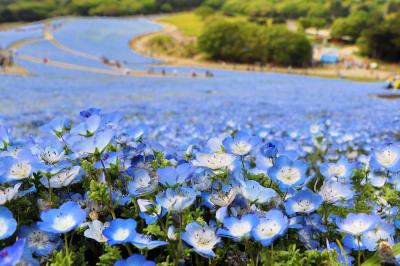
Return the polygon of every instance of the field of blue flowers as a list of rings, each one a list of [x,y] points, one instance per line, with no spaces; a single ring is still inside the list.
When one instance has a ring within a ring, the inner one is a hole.
[[[380,85],[286,75],[216,71],[213,79],[114,77],[35,65],[18,59],[20,64],[31,70],[30,77],[0,76],[0,265],[100,265],[304,265],[398,265],[400,218],[400,131],[398,102],[375,99],[368,95],[380,91]],[[98,19],[94,21],[77,19],[66,23],[56,35],[63,43],[83,51],[102,54],[104,38],[115,40],[153,30],[156,26],[142,19],[130,20]],[[90,63],[80,58],[69,57],[43,40],[18,49],[21,54],[55,57],[59,60],[80,60],[80,64]],[[129,58],[130,51],[114,42],[108,43],[114,57]],[[14,41],[27,33],[0,31],[0,39]],[[149,62],[153,60],[134,54],[138,62]],[[79,43],[83,34],[93,44]],[[180,67],[179,72],[192,71]]]
[[[143,265],[204,265],[350,265],[372,260],[396,264],[396,251],[400,181],[400,147],[398,143],[360,144],[349,135],[342,135],[328,119],[311,125],[308,132],[276,131],[266,128],[255,131],[250,129],[230,130],[210,139],[202,146],[194,144],[182,149],[167,149],[155,142],[146,141],[146,127],[124,128],[122,112],[104,113],[99,109],[91,108],[81,112],[74,120],[57,118],[39,128],[42,136],[16,140],[5,126],[0,127],[1,173],[0,239],[3,246],[8,246],[0,252],[0,265],[14,265],[19,261],[31,265],[47,264],[52,265]]]

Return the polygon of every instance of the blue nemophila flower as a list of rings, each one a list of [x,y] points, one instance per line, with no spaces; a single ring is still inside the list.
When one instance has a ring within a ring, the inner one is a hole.
[[[321,204],[322,204],[323,200],[323,198],[319,195],[315,193],[308,189],[305,189],[298,192],[293,196],[286,200],[284,204],[286,211],[288,215],[292,215],[296,213],[304,213],[308,214],[318,209]]]
[[[362,234],[361,237],[362,244],[370,251],[375,251],[381,241],[386,241],[388,244],[393,245],[394,243],[394,237],[396,232],[393,224],[390,224],[383,221],[380,221],[375,228],[369,231]]]
[[[339,247],[337,243],[333,242],[329,243],[328,241],[327,245],[327,249],[330,250],[335,250],[338,255],[337,260],[344,265],[348,265],[350,266],[352,265],[352,261],[354,261],[354,257],[350,256],[351,250],[345,247]]]
[[[400,191],[400,171],[399,173],[393,174],[389,179],[389,183],[393,185],[393,186],[396,191]]]
[[[122,259],[115,262],[114,266],[156,266],[156,263],[152,261],[146,259],[143,255],[139,254],[135,254],[129,257],[125,260]]]
[[[0,205],[3,205],[12,200],[17,198],[19,195],[19,190],[22,184],[23,183],[16,183],[14,186],[6,188],[0,188]]]
[[[254,226],[251,232],[252,237],[257,241],[258,241],[264,246],[269,246],[274,240],[283,235],[286,231],[288,227],[288,217],[284,216],[281,210],[274,209],[264,213],[259,220],[256,226]]]
[[[247,181],[243,181],[240,188],[241,188],[241,193],[245,198],[251,202],[256,203],[265,203],[272,199],[272,198],[277,196],[277,194],[273,189],[264,187],[260,185],[257,181],[253,180],[249,180]]]
[[[139,215],[141,218],[145,219],[146,224],[151,224],[158,220],[159,218],[163,217],[166,213],[165,209],[164,209],[159,205],[154,203],[153,201],[144,199],[138,199],[137,202],[140,210]]]
[[[382,168],[392,172],[395,173],[399,171],[400,171],[400,146],[399,144],[389,143],[390,144],[385,144],[373,150],[372,155],[370,160],[370,164],[371,168],[378,170],[382,169]]]
[[[191,188],[185,187],[181,187],[174,190],[169,188],[165,191],[159,193],[156,197],[156,202],[164,208],[170,211],[181,211],[187,208],[193,204],[196,198],[200,193],[196,191]]]
[[[380,188],[384,186],[387,180],[387,177],[375,172],[371,171],[371,173],[370,171],[367,177],[367,180],[371,185],[375,187]],[[365,182],[361,183],[364,184]]]
[[[193,162],[193,165],[198,166],[209,168],[213,170],[225,169],[230,167],[236,158],[234,155],[221,152],[206,153],[200,152],[196,154],[196,158]]]
[[[90,135],[94,134],[99,127],[100,126],[101,118],[99,115],[95,114],[92,115],[88,117],[82,122],[73,127],[70,132],[72,134],[76,134],[84,136]]]
[[[216,235],[234,239],[235,241],[239,241],[243,238],[249,236],[250,233],[252,229],[256,226],[259,221],[259,217],[255,214],[248,214],[241,217],[242,218],[230,217],[226,217],[223,221],[224,228],[219,228]]]
[[[71,122],[68,118],[62,117],[59,117],[55,118],[51,121],[43,126],[41,129],[42,131],[46,132],[51,133],[56,136],[62,136],[63,132],[70,129],[71,127]]]
[[[325,202],[332,204],[334,204],[341,201],[346,201],[352,199],[354,196],[354,192],[351,185],[338,182],[330,180],[325,182],[324,183],[321,187],[319,192],[317,192],[321,195]]]
[[[380,221],[379,217],[378,216],[373,214],[369,215],[364,213],[350,213],[344,218],[338,217],[336,220],[336,224],[338,227],[339,231],[343,232],[348,234],[357,236],[362,234],[375,228],[376,226]]]
[[[17,225],[17,223],[13,216],[12,212],[7,208],[5,207],[0,207],[0,240],[2,240],[11,236],[15,232]]]
[[[63,160],[65,155],[64,144],[63,144],[59,141],[53,137],[53,138],[46,139],[44,142],[39,144],[37,148],[37,155],[38,157],[44,164],[49,165],[54,165],[58,163]]]
[[[43,176],[40,180],[41,184],[46,187],[49,188],[59,188],[66,187],[70,185],[74,184],[80,181],[81,177],[80,173],[81,167],[79,166],[75,166],[65,169],[54,175],[49,178]]]
[[[70,148],[79,155],[94,154],[96,151],[101,153],[110,142],[114,136],[114,131],[110,129],[106,129],[103,131],[97,131],[93,136],[87,137],[80,137],[77,139],[73,139]]]
[[[342,242],[344,246],[350,249],[355,250],[364,250],[367,248],[363,245],[362,241],[354,236],[350,235],[347,235],[343,238]]]
[[[322,224],[322,219],[321,215],[317,214],[318,213],[314,213],[312,214],[304,217],[304,221],[307,226],[311,226],[314,229],[321,232],[327,232],[327,228],[326,226]]]
[[[221,190],[216,191],[211,194],[209,199],[211,203],[218,206],[223,207],[229,206],[235,199],[238,194],[239,190],[238,192],[239,188],[231,185],[224,185],[221,189]]]
[[[201,225],[195,221],[190,223],[185,226],[185,231],[181,233],[182,240],[187,244],[191,246],[195,252],[202,256],[210,258],[215,256],[215,254],[212,249],[220,242],[220,238],[216,234],[214,229],[207,225]]]
[[[277,183],[282,190],[285,190],[303,184],[306,179],[307,164],[299,160],[293,161],[288,158],[284,156],[281,156],[276,159],[274,166],[268,169],[268,174],[273,180],[273,181]]]
[[[319,239],[315,237],[318,237],[318,235],[316,235],[314,230],[312,226],[302,226],[297,232],[300,242],[302,242],[307,249],[317,249],[319,246]]]
[[[127,243],[131,242],[136,235],[137,234],[136,230],[136,226],[137,224],[135,220],[131,219],[124,219],[118,218],[113,220],[112,220],[109,226],[103,230],[103,235],[108,239],[108,243],[109,245],[113,245]]]
[[[258,143],[259,142],[257,138],[245,132],[239,131],[234,136],[234,137],[229,136],[223,140],[223,145],[226,151],[233,154],[241,156],[247,155]]]
[[[102,243],[107,241],[107,239],[103,234],[104,229],[108,227],[110,223],[108,222],[102,223],[102,222],[98,220],[94,220],[91,222],[85,223],[88,227],[84,232],[84,236],[95,240],[98,242]]]
[[[269,158],[276,157],[278,153],[278,150],[282,144],[276,141],[272,141],[267,143],[260,148],[260,153],[264,156]]]
[[[195,169],[192,165],[188,163],[184,163],[177,166],[176,168],[168,166],[169,167],[160,168],[157,170],[157,174],[159,177],[159,182],[165,186],[171,187],[180,184],[184,183],[193,173]]]
[[[158,178],[156,177],[151,176],[150,174],[147,170],[138,168],[133,168],[133,167],[126,170],[125,173],[134,178],[133,179],[133,180],[128,182],[128,191],[132,196],[136,198],[137,197],[149,194],[153,192],[157,189],[158,183]]]
[[[17,265],[20,261],[24,251],[25,243],[25,239],[19,239],[12,245],[5,248],[0,251],[0,265],[5,266],[13,266]]]
[[[131,241],[132,244],[139,249],[146,249],[150,250],[156,248],[160,246],[168,245],[168,242],[156,240],[154,240],[149,236],[141,234],[135,234],[132,240]]]
[[[52,253],[57,247],[60,243],[60,237],[56,234],[50,233],[40,230],[36,224],[28,225],[22,225],[18,233],[18,237],[26,239],[26,243],[28,248],[30,249],[32,253],[38,256],[46,256]]]
[[[190,179],[192,188],[193,188],[198,191],[206,191],[211,189],[212,185],[212,178],[214,174],[211,170],[204,168],[197,168]]]
[[[30,177],[33,172],[34,167],[32,163],[33,158],[31,154],[27,152],[20,152],[18,157],[14,157],[10,156],[0,157],[0,165],[2,169],[0,169],[0,183],[13,182],[21,180]]]
[[[70,231],[82,224],[86,218],[86,213],[76,202],[70,201],[63,204],[57,209],[50,209],[43,211],[40,215],[41,220],[37,224],[40,230],[51,233],[65,233]]]
[[[320,169],[322,175],[327,178],[342,182],[348,183],[351,176],[355,167],[353,163],[351,163],[346,159],[342,156],[337,162],[333,163],[326,162],[321,164]]]

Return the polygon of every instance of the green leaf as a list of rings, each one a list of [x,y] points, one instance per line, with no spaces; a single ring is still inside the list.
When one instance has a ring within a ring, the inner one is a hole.
[[[104,254],[99,257],[99,262],[96,263],[96,266],[112,266],[115,262],[117,260],[121,259],[121,253],[118,247],[116,246],[110,246],[106,244],[104,246]]]

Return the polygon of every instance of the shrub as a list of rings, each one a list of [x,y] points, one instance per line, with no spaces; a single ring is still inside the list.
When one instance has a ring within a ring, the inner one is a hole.
[[[198,42],[198,46],[200,50],[207,53],[211,58],[235,62],[250,63],[259,62],[264,63],[268,62],[283,65],[301,66],[307,64],[311,61],[312,52],[312,48],[310,43],[306,37],[300,34],[288,31],[284,26],[273,26],[265,28],[252,23],[232,22],[221,20],[210,25],[199,38]]]

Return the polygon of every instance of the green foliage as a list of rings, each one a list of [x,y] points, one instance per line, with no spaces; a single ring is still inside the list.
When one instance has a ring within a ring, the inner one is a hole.
[[[99,262],[96,263],[96,266],[112,266],[116,260],[122,259],[121,258],[121,251],[120,251],[118,246],[110,246],[106,244],[104,244],[104,248],[103,253],[99,258]]]
[[[376,24],[364,30],[362,34],[357,43],[360,49],[362,54],[370,57],[387,61],[396,61],[400,60],[400,20],[399,22],[400,15],[396,17],[388,20],[383,23]]]
[[[211,58],[235,62],[241,62],[248,63],[252,62],[273,63],[280,65],[284,65],[301,66],[307,64],[311,61],[312,52],[312,48],[310,43],[306,37],[298,33],[291,32],[284,27],[280,26],[262,27],[252,23],[234,22],[224,20],[220,20],[210,25],[199,38],[198,42],[198,46],[201,51],[206,52]]]
[[[197,54],[196,42],[180,43],[170,35],[161,34],[157,34],[150,39],[147,44],[150,50],[156,53],[161,53],[169,55],[176,56],[191,57]]]
[[[94,181],[96,180],[91,180],[90,183],[89,199],[97,201],[100,203],[105,203],[108,201],[107,184],[100,182]]]
[[[160,12],[171,12],[198,6],[202,0],[165,0],[161,1],[155,0],[75,0],[64,1],[56,0],[43,0],[39,1],[33,0],[16,0],[14,1],[8,1],[0,4],[0,22],[9,21],[33,21],[55,16],[66,15],[78,15],[85,16],[90,15],[113,16],[119,16],[139,14],[146,14]]]
[[[150,224],[145,228],[143,230],[146,234],[156,236],[154,237],[161,238],[165,238],[167,237],[165,233],[160,227],[157,223],[152,223],[154,224]]]
[[[327,20],[323,18],[309,17],[305,17],[307,18],[301,18],[299,21],[299,22],[302,26],[305,29],[309,28],[313,28],[320,29],[324,27],[328,24]]]
[[[315,250],[307,250],[302,252],[294,245],[290,245],[287,250],[282,250],[274,252],[274,266],[295,266],[316,265],[321,266],[319,265],[332,266],[337,266],[342,265],[337,262],[337,256],[336,252],[325,250],[321,251]],[[263,253],[263,259],[267,265],[269,257],[266,257],[266,253]]]
[[[372,16],[368,13],[363,11],[359,11],[352,14],[346,18],[340,18],[335,21],[332,26],[331,31],[331,36],[335,38],[339,38],[348,37],[353,41],[354,41],[359,37],[361,33],[364,29],[369,27],[376,22]]]
[[[212,15],[215,14],[215,10],[212,8],[208,6],[201,6],[195,10],[195,14],[203,19],[203,20]]]
[[[54,251],[54,252],[50,259],[47,261],[46,266],[71,266],[73,265],[73,261],[72,254],[66,254],[62,251]]]
[[[163,167],[172,166],[171,162],[169,160],[165,159],[164,154],[162,152],[154,151],[154,154],[155,158],[151,163],[152,167],[156,170]]]

